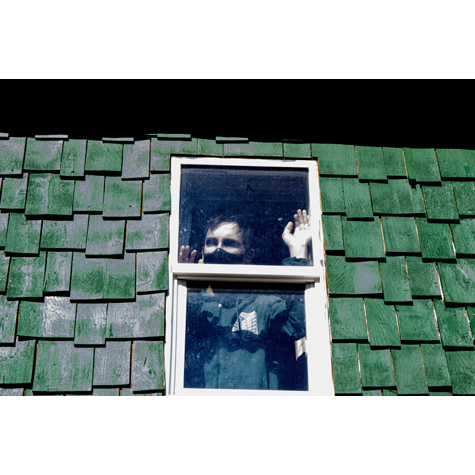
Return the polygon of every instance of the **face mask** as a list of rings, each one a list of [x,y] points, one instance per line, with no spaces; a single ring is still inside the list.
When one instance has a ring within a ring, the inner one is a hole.
[[[243,264],[243,254],[232,254],[219,248],[213,252],[208,254],[204,254],[204,262],[214,264]]]

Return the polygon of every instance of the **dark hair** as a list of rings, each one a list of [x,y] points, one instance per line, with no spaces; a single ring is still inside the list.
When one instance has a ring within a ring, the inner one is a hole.
[[[245,219],[243,217],[239,217],[235,215],[221,215],[223,214],[212,217],[208,220],[205,229],[205,236],[209,231],[213,231],[217,229],[221,224],[226,223],[234,223],[238,226],[242,233],[243,239],[243,243],[246,250],[252,248],[253,240],[253,232],[251,228],[245,223]]]

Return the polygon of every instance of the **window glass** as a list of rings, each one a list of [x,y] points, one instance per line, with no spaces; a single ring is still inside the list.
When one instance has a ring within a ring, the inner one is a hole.
[[[184,388],[200,388],[308,391],[307,357],[305,349],[306,334],[304,286],[300,285],[257,284],[195,283],[189,282],[187,288]]]
[[[308,169],[301,168],[219,166],[183,165],[181,169],[182,175],[180,204],[179,249],[179,261],[183,262],[270,265],[311,265],[310,244],[307,212],[309,208]],[[299,215],[296,223],[294,218],[295,214]],[[285,227],[292,222],[291,229]],[[282,235],[286,231],[284,240]]]

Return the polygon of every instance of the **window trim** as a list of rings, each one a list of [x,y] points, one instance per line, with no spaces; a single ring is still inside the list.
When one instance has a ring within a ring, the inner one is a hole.
[[[171,200],[169,254],[169,294],[167,298],[166,317],[165,361],[166,375],[166,395],[267,396],[297,396],[334,395],[331,367],[331,352],[325,277],[322,222],[317,164],[311,160],[288,160],[243,158],[187,157],[171,156]],[[239,390],[217,389],[197,389],[185,388],[178,381],[183,381],[184,361],[186,306],[186,281],[194,280],[232,282],[305,283],[305,308],[306,316],[308,377],[309,391]],[[232,265],[203,265],[178,263],[181,171],[181,165],[262,167],[281,168],[304,168],[308,170],[309,190],[309,212],[312,217],[313,233],[311,247],[313,265],[305,267],[297,266]],[[308,318],[316,308],[321,309],[319,318]]]

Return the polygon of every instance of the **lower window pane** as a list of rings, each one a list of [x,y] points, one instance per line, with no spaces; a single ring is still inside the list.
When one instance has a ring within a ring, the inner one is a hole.
[[[307,391],[308,387],[307,356],[305,350],[306,327],[305,322],[304,287],[295,285],[269,286],[254,284],[241,285],[216,283],[198,284],[188,282],[186,326],[184,388],[213,388],[230,389]]]

